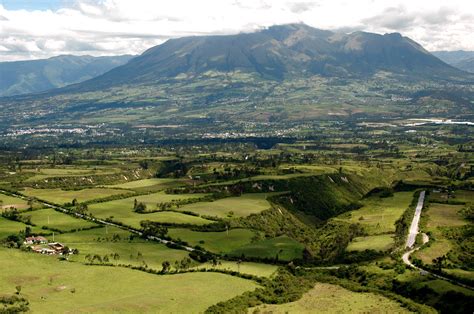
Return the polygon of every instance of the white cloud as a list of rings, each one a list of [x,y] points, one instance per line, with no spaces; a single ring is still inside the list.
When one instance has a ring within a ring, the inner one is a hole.
[[[387,1],[363,0],[353,1],[347,0],[319,1],[299,0],[295,1],[285,0],[178,0],[168,1],[138,0],[76,0],[63,2],[67,5],[55,11],[47,10],[42,11],[8,10],[0,4],[0,38],[2,45],[0,52],[0,61],[50,57],[59,54],[81,54],[104,55],[132,53],[137,54],[169,38],[191,35],[212,34],[228,34],[254,30],[271,25],[296,22],[302,22],[318,28],[340,30],[362,30],[381,33],[397,31],[419,42],[429,50],[455,50],[459,49],[474,50],[474,1],[450,0],[449,2],[438,0],[403,0]]]

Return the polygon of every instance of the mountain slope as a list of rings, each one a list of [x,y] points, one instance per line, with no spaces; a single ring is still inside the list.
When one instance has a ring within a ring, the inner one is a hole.
[[[439,58],[445,62],[461,70],[469,72],[474,73],[474,51],[465,51],[459,50],[461,51],[438,51],[432,52],[435,56]]]
[[[27,61],[4,62],[0,62],[0,96],[8,96],[40,92],[84,81],[102,74],[115,67],[122,65],[130,60],[133,57],[129,55],[104,57],[80,56],[64,55],[47,59]]]
[[[0,98],[0,128],[51,124],[56,123],[67,125],[173,126],[159,133],[168,136],[181,136],[192,133],[199,134],[207,130],[210,136],[231,130],[238,134],[248,131],[250,127],[260,128],[261,123],[275,123],[297,125],[318,119],[361,117],[398,117],[457,116],[472,113],[472,100],[474,96],[474,76],[448,65],[432,55],[415,42],[398,34],[381,35],[362,32],[345,34],[316,29],[302,24],[292,24],[271,27],[254,33],[223,36],[198,36],[173,39],[150,49],[126,63],[90,80],[39,94]]]
[[[397,33],[381,35],[362,32],[343,34],[312,28],[303,24],[289,24],[291,25],[274,26],[258,32],[224,36],[210,36],[188,37],[169,40],[163,44],[151,48],[130,62],[99,77],[76,87],[83,90],[116,86],[122,84],[152,84],[159,80],[184,74],[188,77],[211,71],[227,72],[240,71],[257,74],[264,78],[279,79],[294,77],[305,77],[313,75],[352,77],[369,76],[381,71],[428,77],[444,77],[448,75],[460,75],[459,71],[446,64],[432,55],[415,42]]]

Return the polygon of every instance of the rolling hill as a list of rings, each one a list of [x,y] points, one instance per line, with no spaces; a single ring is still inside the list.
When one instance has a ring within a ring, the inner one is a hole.
[[[8,96],[32,93],[36,93],[88,80],[104,73],[115,67],[122,65],[127,62],[133,57],[129,55],[100,57],[84,56],[64,55],[45,59],[26,61],[0,62],[0,96]]]

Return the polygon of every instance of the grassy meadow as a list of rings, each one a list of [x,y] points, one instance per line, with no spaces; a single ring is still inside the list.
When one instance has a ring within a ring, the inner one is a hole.
[[[54,189],[38,189],[30,188],[26,187],[21,193],[28,196],[33,197],[54,203],[59,204],[71,203],[75,198],[79,202],[91,201],[91,200],[103,198],[115,195],[125,194],[128,192],[123,190],[118,189],[100,188],[91,188],[79,190],[63,190],[58,188]]]
[[[61,262],[54,257],[22,252],[0,248],[0,260],[3,269],[9,270],[0,272],[0,295],[12,295],[16,290],[15,286],[21,286],[21,296],[26,297],[29,302],[30,310],[35,313],[46,313],[59,310],[63,312],[130,313],[144,312],[149,313],[171,313],[184,312],[195,313],[202,312],[208,307],[218,302],[229,299],[246,291],[254,290],[257,286],[254,282],[239,278],[217,273],[192,273],[172,275],[154,275],[125,268],[98,266],[86,266],[79,263]]]

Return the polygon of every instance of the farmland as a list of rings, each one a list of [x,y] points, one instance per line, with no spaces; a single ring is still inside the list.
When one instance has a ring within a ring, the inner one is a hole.
[[[96,266],[84,266],[80,264],[60,262],[49,257],[20,252],[10,252],[4,249],[0,249],[0,260],[3,266],[10,271],[0,273],[0,291],[5,294],[13,294],[16,286],[21,286],[21,294],[29,299],[31,312],[48,312],[52,307],[59,307],[66,311],[105,312],[134,312],[138,311],[151,312],[159,311],[168,312],[175,312],[185,307],[191,312],[202,312],[209,306],[218,302],[226,300],[244,292],[254,290],[257,285],[247,280],[216,273],[195,273],[159,276],[122,268],[115,268]]]
[[[336,311],[383,312],[382,308],[394,312],[454,312],[470,308],[470,290],[411,269],[402,262],[401,257],[418,193],[425,190],[427,196],[419,228],[430,240],[411,256],[411,261],[431,272],[437,272],[468,284],[473,277],[472,252],[472,195],[469,176],[470,155],[439,138],[433,145],[423,145],[405,129],[402,122],[394,122],[394,131],[404,133],[405,138],[358,125],[349,127],[328,121],[320,125],[329,138],[323,139],[290,140],[286,143],[272,143],[271,149],[261,149],[254,142],[236,141],[183,143],[179,145],[107,147],[103,149],[63,148],[52,166],[53,155],[48,151],[11,160],[10,155],[1,152],[0,176],[2,215],[0,219],[0,267],[9,271],[0,273],[0,295],[24,297],[31,312],[43,312],[55,306],[70,312],[176,312],[185,306],[191,312],[221,313],[232,311],[312,312],[326,308]],[[27,243],[33,236],[60,243],[69,249],[68,253],[51,251],[51,243]],[[425,137],[435,131],[431,125],[417,128]],[[456,303],[445,301],[456,293]],[[356,128],[360,138],[351,137]],[[58,205],[53,208],[41,201]]]

